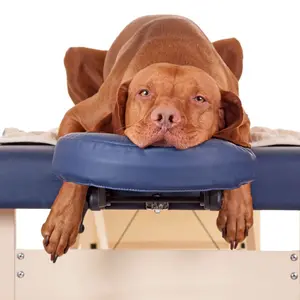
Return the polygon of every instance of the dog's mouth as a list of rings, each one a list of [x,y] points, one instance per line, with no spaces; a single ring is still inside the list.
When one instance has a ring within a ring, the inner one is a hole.
[[[183,127],[169,128],[171,129],[165,128],[153,128],[151,131],[147,130],[139,130],[139,134],[136,134],[136,132],[131,126],[130,130],[126,130],[125,134],[134,144],[140,148],[144,149],[150,147],[158,147],[175,148],[179,150],[184,150],[195,146],[207,140],[207,137],[202,136],[200,139],[195,139],[194,136],[188,136]]]
[[[170,143],[165,139],[161,139],[163,140],[160,140],[156,142],[155,142],[149,146],[158,147],[176,147],[172,144]]]
[[[167,137],[170,137],[171,134],[169,129],[167,128],[162,128],[161,130],[156,133],[156,134],[152,136],[152,141],[151,141],[149,146],[160,147],[174,147],[174,146],[171,142],[170,144],[170,139]]]
[[[173,131],[167,128],[163,128],[158,131],[152,134],[150,138],[148,138],[146,144],[144,148],[151,146],[154,147],[168,147],[168,148],[172,147],[178,149],[186,148],[181,146],[182,143],[180,143],[181,139],[179,134],[176,132],[171,132]]]

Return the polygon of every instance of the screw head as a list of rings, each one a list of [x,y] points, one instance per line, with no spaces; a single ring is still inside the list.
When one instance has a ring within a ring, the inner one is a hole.
[[[293,272],[293,274],[292,272],[290,276],[292,280],[297,280],[298,278],[298,274],[295,272]]]
[[[25,257],[24,253],[19,253],[18,252],[17,257],[19,260],[23,260]]]
[[[22,271],[18,271],[17,274],[18,279],[19,278],[23,278],[25,275],[26,274]]]
[[[290,257],[291,260],[293,261],[297,261],[298,260],[298,256],[296,254],[292,254]]]

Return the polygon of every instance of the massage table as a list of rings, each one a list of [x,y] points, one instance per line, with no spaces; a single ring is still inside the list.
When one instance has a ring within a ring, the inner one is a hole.
[[[300,147],[286,146],[262,147],[246,149],[221,140],[213,139],[197,147],[182,151],[171,148],[155,148],[139,149],[125,137],[108,134],[74,133],[61,138],[55,146],[43,144],[0,144],[0,235],[1,239],[0,258],[0,300],[101,299],[131,299],[207,299],[245,299],[300,300],[299,263],[299,249],[292,251],[261,251],[151,250],[116,250],[72,249],[54,264],[50,262],[49,255],[43,250],[16,249],[15,209],[49,209],[55,198],[64,180],[90,186],[83,217],[88,209],[95,211],[110,210],[146,209],[157,212],[163,210],[219,210],[222,202],[222,191],[232,189],[251,181],[255,210],[300,210],[299,186],[300,170]],[[81,225],[80,232],[85,230]]]

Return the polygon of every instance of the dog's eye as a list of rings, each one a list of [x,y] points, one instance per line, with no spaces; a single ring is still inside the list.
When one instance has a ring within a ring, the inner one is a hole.
[[[143,90],[140,90],[138,94],[141,96],[149,96],[150,92],[146,89],[141,89]]]
[[[198,102],[205,102],[206,101],[204,97],[197,95],[199,96],[197,96],[192,99]]]

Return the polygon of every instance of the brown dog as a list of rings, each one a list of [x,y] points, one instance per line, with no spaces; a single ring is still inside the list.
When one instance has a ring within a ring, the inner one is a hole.
[[[223,139],[245,147],[250,147],[250,123],[238,97],[238,81],[242,72],[242,48],[236,39],[220,40],[212,44],[196,24],[183,17],[158,15],[139,18],[128,25],[121,33],[108,51],[103,51],[85,48],[69,48],[65,57],[69,94],[76,105],[66,113],[59,130],[59,136],[74,132],[103,132],[125,134],[133,143],[142,148],[152,145],[163,146],[172,146],[178,149],[184,149],[198,145],[213,137]],[[54,261],[65,252],[75,241],[77,236],[88,187],[65,182],[62,187],[42,228],[45,248]],[[250,183],[237,189],[224,192],[224,201],[217,220],[217,226],[233,249],[245,238],[253,222],[253,210]]]

